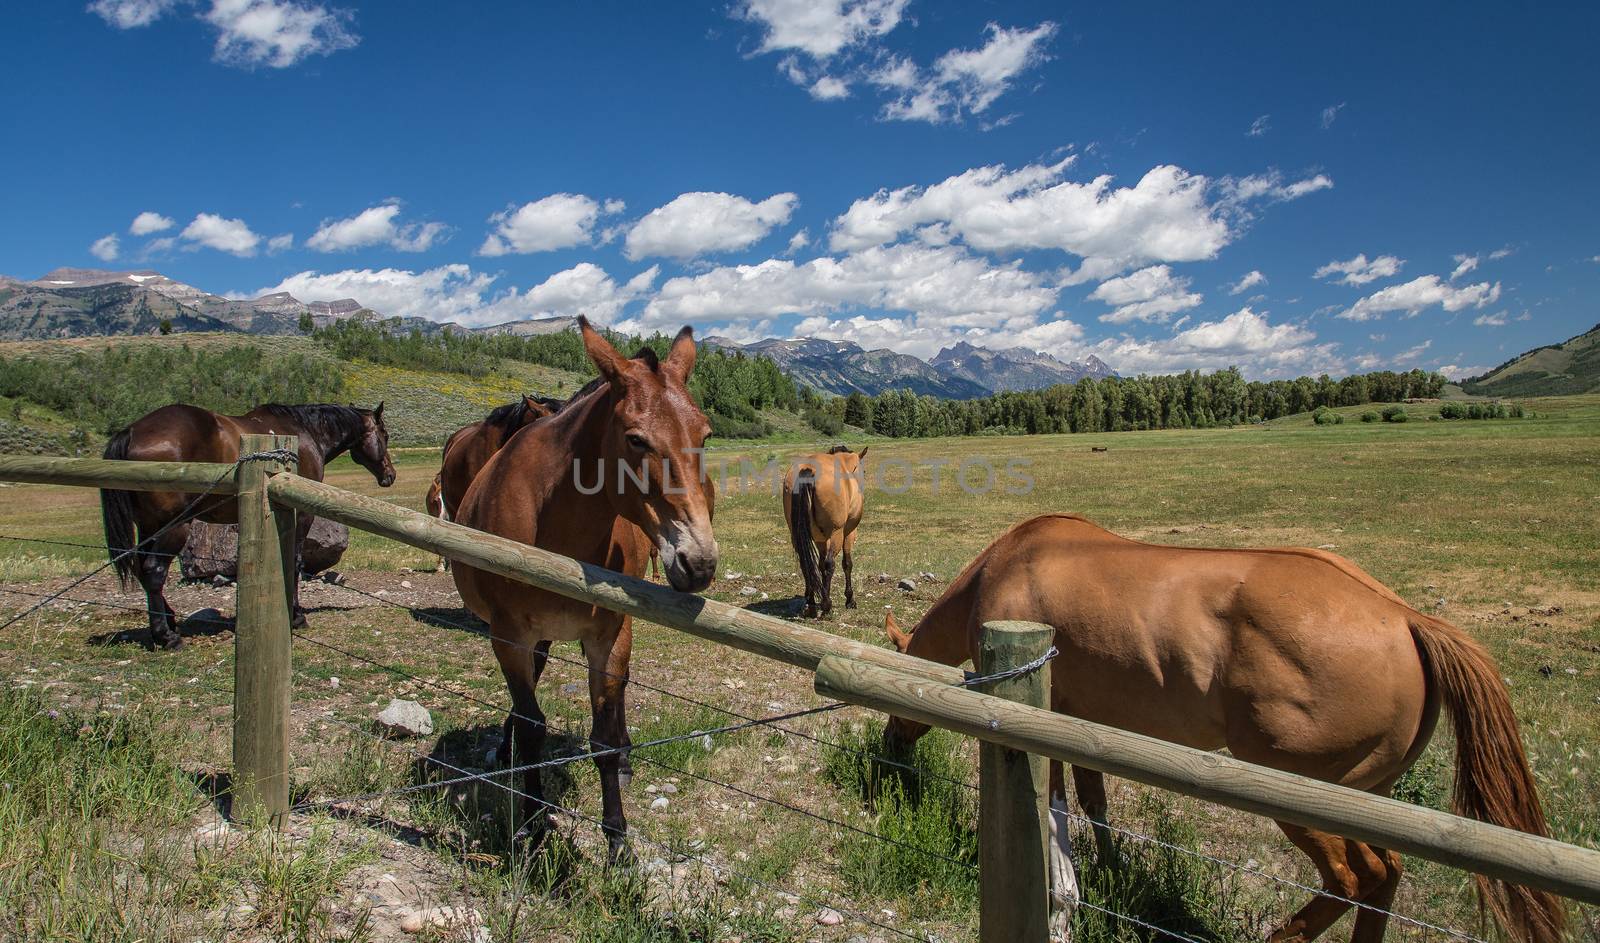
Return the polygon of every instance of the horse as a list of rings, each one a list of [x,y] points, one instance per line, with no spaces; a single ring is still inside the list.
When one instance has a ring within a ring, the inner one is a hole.
[[[782,488],[783,506],[792,546],[798,558],[804,584],[806,618],[818,616],[817,599],[820,595],[820,613],[824,618],[832,613],[831,590],[836,557],[842,554],[845,583],[845,608],[855,608],[853,577],[853,553],[856,531],[863,513],[864,492],[860,468],[868,449],[857,454],[840,444],[823,453],[805,456],[795,462],[786,474]]]
[[[448,438],[443,449],[443,460],[437,480],[443,520],[453,520],[460,502],[471,482],[491,457],[520,429],[552,414],[565,405],[564,401],[524,395],[515,402],[495,408],[483,419],[461,427]]]
[[[719,550],[711,529],[715,493],[704,473],[700,456],[711,427],[684,387],[697,356],[692,330],[687,326],[677,335],[665,360],[647,348],[626,359],[581,316],[578,323],[586,352],[601,380],[551,417],[522,430],[493,455],[471,483],[456,513],[458,523],[637,577],[642,575],[653,543],[672,588],[694,593],[708,586],[716,571]],[[623,712],[633,628],[628,616],[536,589],[458,562],[452,573],[465,606],[489,625],[493,651],[507,683],[512,703],[510,752],[518,766],[536,762],[543,749],[545,726],[535,693],[550,641],[579,641],[588,664],[593,748],[620,750],[595,757],[602,785],[603,825],[612,861],[622,860],[628,848],[621,790],[632,773],[625,752],[630,743]],[[525,770],[518,839],[528,847],[542,840],[545,804],[538,770]]]
[[[886,632],[899,651],[952,666],[976,657],[982,624],[995,620],[1026,620],[1053,626],[1060,655],[1051,662],[1053,711],[1207,751],[1224,747],[1241,760],[1385,796],[1428,744],[1442,705],[1448,708],[1457,739],[1455,812],[1543,837],[1547,828],[1503,677],[1484,648],[1458,627],[1418,611],[1344,557],[1303,548],[1223,549],[1171,547],[1122,538],[1076,515],[1043,515],[1018,524],[984,550],[950,586],[908,635],[887,615]],[[1313,940],[1359,900],[1352,939],[1357,943],[1380,942],[1403,867],[1397,853],[1317,830],[1278,821],[1279,828],[1317,867],[1324,889],[1271,935],[1272,941]],[[1479,892],[1498,921],[1520,943],[1551,943],[1561,938],[1565,912],[1554,895],[1479,877]],[[1101,860],[1113,861],[1102,773],[1073,767],[1078,802],[1093,825]],[[886,753],[901,753],[928,727],[891,717],[883,736]],[[1052,774],[1052,792],[1062,792],[1059,765]]]
[[[102,453],[105,459],[151,461],[234,463],[239,457],[239,437],[244,434],[273,434],[298,436],[298,475],[320,481],[328,463],[344,452],[373,474],[380,487],[389,487],[395,479],[381,402],[372,410],[332,404],[292,405],[271,404],[260,406],[241,416],[226,416],[188,404],[172,404],[152,411],[112,436]],[[191,508],[200,495],[168,492],[134,492],[106,489],[100,490],[106,546],[124,588],[136,577],[147,595],[151,648],[177,649],[182,645],[175,615],[163,593],[172,557],[185,545],[191,519],[223,524],[237,523],[237,500],[229,494],[206,498]],[[304,627],[306,617],[298,605],[298,583],[291,587],[294,627]],[[299,515],[295,545],[297,557],[313,516]]]

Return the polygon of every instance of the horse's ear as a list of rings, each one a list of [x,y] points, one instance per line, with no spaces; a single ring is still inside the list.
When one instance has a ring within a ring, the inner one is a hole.
[[[898,651],[905,654],[913,636],[900,630],[891,612],[885,612],[885,629],[888,636]]]
[[[861,451],[858,456],[858,464],[864,461],[870,447],[864,447]]]
[[[603,378],[613,382],[619,381],[627,368],[629,362],[620,352],[593,328],[585,316],[579,315],[578,322],[586,353]]]
[[[692,326],[685,325],[676,336],[668,355],[665,364],[682,379],[686,379],[693,370],[696,357],[696,344],[694,339]]]
[[[384,401],[380,401],[379,403],[373,411],[373,418],[381,423],[384,409]]]
[[[552,410],[530,395],[524,394],[522,398],[525,409],[532,413],[538,417],[546,417],[552,414]]]

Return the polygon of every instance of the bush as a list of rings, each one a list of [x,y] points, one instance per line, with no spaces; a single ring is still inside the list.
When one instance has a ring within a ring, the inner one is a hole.
[[[1332,409],[1326,406],[1320,406],[1312,414],[1313,422],[1317,425],[1328,425],[1335,424],[1339,419],[1338,414]]]
[[[1467,411],[1463,404],[1452,402],[1447,402],[1441,405],[1439,412],[1439,418],[1447,420],[1452,420],[1461,419],[1466,417]]]
[[[1403,406],[1397,405],[1391,405],[1384,408],[1382,412],[1382,417],[1384,422],[1397,423],[1402,423],[1407,421],[1409,417]]]
[[[841,418],[823,410],[812,408],[805,411],[804,416],[805,420],[814,430],[831,437],[840,435],[844,429],[844,423]]]
[[[1379,421],[1380,417],[1379,413],[1370,410],[1362,413],[1360,418],[1363,423],[1374,423]]]

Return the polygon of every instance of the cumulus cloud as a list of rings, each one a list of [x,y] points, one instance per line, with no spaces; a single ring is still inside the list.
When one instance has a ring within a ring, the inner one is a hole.
[[[302,0],[208,0],[198,17],[216,30],[213,58],[220,63],[248,68],[260,66],[288,68],[313,55],[326,55],[358,45],[359,39],[349,26],[353,17],[349,11]],[[128,29],[146,26],[185,4],[178,0],[96,0],[87,8],[115,28]]]
[[[185,247],[192,250],[203,246],[243,257],[253,256],[261,240],[241,219],[228,219],[216,214],[200,213],[179,235],[191,244]]]
[[[171,228],[175,225],[175,221],[156,212],[150,211],[145,211],[138,214],[133,220],[128,230],[131,235],[142,236],[164,231]]]
[[[494,229],[479,249],[479,254],[487,256],[534,253],[590,244],[594,241],[594,227],[601,216],[620,212],[624,207],[621,201],[609,200],[602,204],[583,194],[559,193],[519,206],[512,205],[488,218]]]
[[[763,30],[762,42],[756,52],[798,51],[820,60],[830,59],[847,48],[862,45],[893,30],[899,23],[909,0],[748,0],[733,9],[737,17],[759,25]]]
[[[89,11],[101,17],[107,24],[120,29],[132,29],[149,25],[166,14],[177,5],[178,0],[96,0],[88,5]]]
[[[807,228],[802,228],[791,236],[786,249],[786,254],[793,255],[804,249],[812,242]]]
[[[117,234],[112,233],[95,240],[91,245],[89,251],[97,258],[108,262],[116,259],[120,253],[120,242]]]
[[[1438,372],[1443,374],[1452,381],[1458,381],[1486,374],[1490,368],[1484,365],[1464,365],[1450,364],[1438,368]]]
[[[1280,202],[1298,199],[1309,194],[1334,187],[1332,179],[1324,174],[1317,174],[1297,180],[1287,181],[1281,172],[1274,170],[1265,173],[1250,175],[1240,178],[1224,177],[1219,182],[1223,202],[1232,207],[1240,207],[1254,201]]]
[[[267,249],[269,254],[275,254],[289,249],[293,247],[294,239],[293,234],[285,233],[270,238],[267,243]]]
[[[1286,323],[1272,324],[1267,317],[1245,307],[1216,321],[1205,321],[1167,337],[1141,339],[1129,337],[1107,339],[1077,352],[1095,354],[1125,374],[1144,372],[1167,373],[1190,369],[1217,369],[1236,365],[1249,377],[1275,377],[1323,372],[1339,372],[1343,366],[1337,354],[1337,343],[1316,343],[1316,334],[1305,327]]]
[[[305,244],[308,248],[323,252],[345,251],[379,245],[386,245],[401,251],[418,252],[431,248],[447,231],[445,224],[436,222],[400,225],[396,222],[402,208],[398,201],[389,201],[365,210],[354,216],[337,220],[325,220]]]
[[[1485,261],[1497,261],[1513,254],[1514,250],[1508,246],[1488,253],[1460,253],[1452,256],[1456,266],[1450,275],[1448,280],[1453,281],[1477,269]]]
[[[1264,136],[1270,129],[1270,116],[1265,114],[1256,118],[1252,123],[1247,131],[1247,136],[1256,137]]]
[[[869,75],[869,80],[883,88],[899,92],[882,109],[882,117],[888,120],[908,120],[941,123],[983,113],[1010,88],[1016,77],[1046,61],[1045,47],[1058,31],[1057,23],[1046,21],[1031,29],[1002,27],[993,21],[986,26],[987,42],[975,49],[957,49],[946,52],[924,73],[906,59]]]
[[[851,251],[896,240],[904,233],[913,233],[923,242],[937,244],[957,239],[978,250],[998,252],[1037,249],[1058,249],[1084,258],[1085,264],[1067,278],[1069,284],[1106,277],[1146,264],[1211,259],[1238,234],[1242,208],[1254,200],[1286,198],[1303,192],[1320,177],[1290,185],[1262,177],[1223,181],[1216,188],[1219,198],[1213,202],[1211,181],[1169,164],[1153,168],[1131,187],[1114,187],[1108,174],[1083,183],[1064,179],[1071,157],[1050,165],[1030,164],[1010,172],[1002,165],[975,168],[933,185],[885,189],[855,202],[833,222],[829,245],[835,251]]]
[[[1500,298],[1501,284],[1486,282],[1456,287],[1433,275],[1426,275],[1401,284],[1387,287],[1359,300],[1336,317],[1347,320],[1364,321],[1380,318],[1385,312],[1400,311],[1411,317],[1434,305],[1442,306],[1445,311],[1454,312],[1471,307],[1482,308],[1494,303]]]
[[[664,327],[687,321],[756,320],[787,314],[829,316],[855,308],[910,313],[923,327],[1027,328],[1055,301],[1059,290],[1043,276],[1014,265],[997,265],[954,246],[934,247],[906,243],[890,247],[874,247],[839,258],[824,256],[801,264],[787,259],[769,259],[758,264],[717,267],[701,274],[669,278],[642,311],[641,323],[649,328]]]
[[[1229,295],[1239,295],[1253,288],[1267,283],[1267,277],[1258,270],[1252,270],[1244,275],[1239,281],[1229,286]]]
[[[1502,327],[1507,325],[1508,319],[1505,312],[1481,315],[1474,319],[1473,325],[1483,327]]]
[[[348,270],[325,273],[303,271],[245,297],[285,291],[304,301],[331,301],[350,297],[388,317],[412,317],[477,326],[531,318],[585,314],[600,323],[613,322],[625,304],[648,291],[658,272],[654,267],[620,285],[598,266],[585,262],[553,275],[522,293],[515,288],[493,291],[497,276],[474,271],[466,264],[452,264],[421,271],[388,268]]]
[[[1335,275],[1342,276],[1335,281],[1343,284],[1360,286],[1382,278],[1392,277],[1398,273],[1405,261],[1391,255],[1381,255],[1369,260],[1363,252],[1348,260],[1340,261],[1332,261],[1316,270],[1313,274],[1314,278],[1325,279]]]
[[[779,193],[757,203],[733,194],[715,192],[693,192],[682,194],[670,202],[649,212],[627,231],[623,253],[632,260],[655,256],[685,259],[709,253],[730,251],[748,247],[767,235],[773,228],[787,223],[798,200],[794,193]]]
[[[1104,281],[1088,297],[1112,306],[1116,309],[1100,317],[1101,321],[1109,323],[1127,323],[1132,321],[1167,322],[1175,314],[1198,306],[1203,300],[1199,293],[1188,291],[1189,278],[1174,277],[1169,266],[1161,265],[1139,270],[1129,275]]]

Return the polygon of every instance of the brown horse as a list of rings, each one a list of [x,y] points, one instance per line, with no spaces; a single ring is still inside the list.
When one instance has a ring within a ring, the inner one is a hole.
[[[445,520],[453,520],[460,503],[472,481],[492,456],[520,429],[550,415],[562,406],[565,402],[524,395],[518,401],[495,408],[483,419],[460,428],[448,438],[443,449],[443,460],[438,479],[439,498]]]
[[[1114,535],[1077,516],[1059,515],[1031,518],[995,541],[957,578],[908,636],[888,617],[886,628],[897,649],[952,666],[976,655],[981,625],[992,620],[1027,620],[1054,626],[1059,657],[1052,662],[1052,709],[1073,716],[1204,750],[1225,748],[1241,760],[1384,795],[1426,747],[1442,704],[1449,709],[1457,740],[1455,807],[1456,813],[1542,836],[1547,830],[1505,685],[1488,652],[1459,628],[1419,612],[1343,557],[1310,549],[1195,549],[1146,544]],[[1370,906],[1358,910],[1352,938],[1359,943],[1381,941],[1402,868],[1398,854],[1335,835],[1282,822],[1278,826],[1316,865],[1327,893]],[[1561,937],[1565,913],[1553,895],[1479,878],[1480,891],[1501,924],[1523,943],[1549,943]],[[1312,940],[1351,906],[1319,894],[1270,937],[1274,940]],[[1094,823],[1103,859],[1108,857],[1103,776],[1099,772],[1073,768],[1079,803]],[[885,750],[902,750],[928,728],[894,717],[885,728]]]
[[[652,544],[658,549],[670,584],[683,593],[701,590],[713,579],[719,551],[712,533],[713,491],[702,470],[701,451],[711,428],[685,388],[696,354],[691,328],[683,328],[663,361],[647,348],[628,360],[580,317],[581,339],[602,380],[553,416],[518,433],[477,473],[458,509],[459,523],[637,577],[643,574]],[[519,765],[535,762],[542,751],[545,728],[535,693],[549,641],[579,640],[588,664],[594,748],[629,746],[623,703],[631,648],[631,618],[458,564],[452,573],[465,605],[489,624],[494,653],[506,679],[512,702],[512,754]],[[620,796],[628,766],[625,752],[596,757],[603,791],[603,824],[613,859],[626,850],[626,824]],[[539,771],[531,770],[523,779],[522,832],[537,841],[545,818]]]
[[[232,463],[239,458],[239,437],[244,434],[273,434],[298,436],[298,475],[321,481],[326,464],[347,450],[356,462],[371,471],[381,487],[388,487],[395,479],[381,403],[373,410],[330,404],[261,406],[242,416],[226,416],[182,403],[158,408],[111,437],[102,456],[107,459]],[[152,647],[179,648],[183,642],[176,628],[177,617],[162,594],[172,558],[185,544],[191,519],[220,523],[237,523],[236,498],[221,494],[191,507],[198,494],[101,490],[101,499],[107,546],[124,587],[136,576],[147,595]],[[296,554],[314,518],[300,514],[297,524]],[[297,584],[289,590],[295,594],[295,626],[305,625],[304,613],[297,606]],[[139,554],[123,553],[137,546]]]
[[[783,506],[793,548],[797,555],[804,582],[806,618],[817,616],[819,595],[821,616],[827,617],[832,611],[831,590],[836,558],[842,554],[845,582],[845,608],[855,608],[853,581],[853,552],[856,533],[863,511],[865,497],[860,468],[868,449],[857,454],[841,444],[826,452],[800,457],[787,472],[782,489]]]

